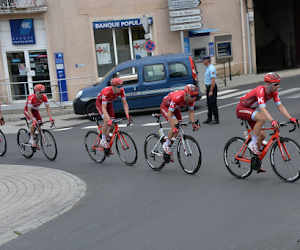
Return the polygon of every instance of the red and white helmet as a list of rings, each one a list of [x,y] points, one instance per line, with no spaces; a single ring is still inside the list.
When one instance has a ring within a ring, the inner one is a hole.
[[[267,73],[264,78],[264,82],[275,83],[277,83],[281,81],[281,79],[278,74],[271,72],[272,73]]]
[[[45,86],[41,84],[38,84],[34,86],[34,90],[38,92],[45,92]]]
[[[115,85],[116,86],[124,84],[123,83],[122,79],[118,78],[113,78],[111,81],[111,85]]]
[[[193,84],[187,84],[184,89],[186,93],[193,96],[198,94],[198,88]]]

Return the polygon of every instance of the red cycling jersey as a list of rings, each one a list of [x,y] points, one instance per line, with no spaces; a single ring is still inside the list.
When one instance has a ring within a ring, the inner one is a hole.
[[[173,111],[182,107],[189,106],[190,109],[194,109],[194,105],[195,101],[191,102],[187,101],[184,100],[185,92],[184,90],[180,90],[169,93],[167,96],[166,95],[163,99],[164,104],[168,107],[170,111]]]
[[[254,109],[258,107],[266,107],[266,102],[272,98],[273,98],[276,104],[277,105],[281,104],[281,102],[277,91],[275,92],[271,92],[271,93],[267,95],[265,91],[265,87],[266,86],[262,85],[252,90],[248,93],[240,98],[240,102],[244,107]]]
[[[25,107],[25,108],[27,111],[28,107],[32,107],[33,110],[38,110],[39,107],[44,101],[45,105],[49,104],[48,101],[48,99],[46,95],[44,93],[41,99],[38,99],[36,96],[36,94],[33,94],[29,96],[26,102]]]
[[[113,88],[113,86],[110,86],[106,87],[98,94],[97,99],[98,99],[104,104],[110,103],[114,101],[118,96],[121,96],[121,100],[126,99],[125,92],[123,87],[121,87],[121,92],[119,93],[114,93]]]

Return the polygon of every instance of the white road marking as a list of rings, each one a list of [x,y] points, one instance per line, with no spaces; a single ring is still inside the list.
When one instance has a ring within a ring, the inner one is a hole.
[[[73,129],[73,127],[69,127],[67,128],[56,129],[53,131],[63,131],[71,129]]]
[[[238,96],[239,94],[240,98],[243,94],[247,93],[253,89],[249,89],[241,91],[226,95],[219,97],[216,98],[219,99],[224,99],[236,96]]]

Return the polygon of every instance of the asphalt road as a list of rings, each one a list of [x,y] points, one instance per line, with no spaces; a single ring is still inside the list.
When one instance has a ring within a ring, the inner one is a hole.
[[[181,169],[175,156],[175,162],[166,165],[163,170],[156,172],[149,168],[144,158],[143,147],[146,136],[151,133],[158,133],[158,126],[140,126],[155,121],[151,114],[155,110],[134,112],[134,125],[122,129],[133,136],[138,148],[138,160],[135,166],[124,165],[116,154],[108,158],[101,164],[94,163],[86,153],[83,141],[87,126],[94,126],[94,121],[63,131],[53,131],[58,147],[58,155],[55,162],[49,162],[40,151],[29,160],[22,157],[17,148],[16,135],[8,134],[9,147],[6,156],[0,159],[2,164],[34,165],[64,170],[81,178],[87,185],[86,196],[69,211],[46,224],[1,246],[4,250],[21,249],[31,250],[38,249],[102,249],[107,250],[114,249],[180,249],[300,249],[299,191],[300,181],[292,184],[285,183],[276,177],[271,168],[268,154],[262,163],[268,172],[258,174],[254,173],[244,181],[233,178],[226,169],[223,160],[223,150],[228,139],[234,136],[243,136],[243,129],[235,115],[236,95],[223,99],[219,98],[218,103],[220,115],[220,125],[203,125],[198,132],[193,132],[189,128],[184,131],[196,138],[202,150],[202,164],[198,173],[192,176],[184,173]],[[291,93],[280,95],[282,102],[293,117],[300,117],[299,99],[289,97],[300,92],[299,77],[283,78],[280,92],[295,88],[299,88]],[[196,104],[196,117],[202,121],[206,120],[206,100],[202,100]],[[267,108],[276,120],[285,121],[278,111],[274,103],[271,99],[267,104]],[[286,129],[282,129],[281,135],[291,137],[300,143],[300,128],[291,134]],[[257,85],[248,85],[235,88],[238,92],[253,88]]]

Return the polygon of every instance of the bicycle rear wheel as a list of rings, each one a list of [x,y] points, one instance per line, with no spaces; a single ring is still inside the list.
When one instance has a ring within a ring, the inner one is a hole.
[[[4,156],[7,150],[7,144],[6,139],[3,132],[0,130],[0,156]]]
[[[156,134],[150,134],[145,140],[144,146],[144,150],[145,158],[147,163],[153,170],[158,171],[162,169],[165,165],[165,162],[163,157],[164,151],[162,142],[160,142],[160,137]]]
[[[196,140],[192,137],[188,135],[184,135],[184,139],[179,141],[177,148],[177,154],[180,165],[184,172],[188,174],[193,174],[197,173],[200,168],[202,159],[201,152],[200,148]]]
[[[297,181],[300,177],[300,146],[293,140],[289,138],[281,138],[281,144],[283,147],[283,152],[286,159],[286,161],[283,159],[281,151],[277,141],[274,143],[271,149],[270,157],[271,163],[272,168],[276,175],[283,181],[291,183]],[[290,158],[288,156],[289,154]]]
[[[24,157],[29,159],[30,158],[33,156],[34,152],[30,144],[29,143],[30,137],[30,133],[25,129],[21,129],[18,131],[17,138],[18,147],[21,153]]]
[[[138,154],[135,142],[134,141],[130,135],[125,132],[119,131],[120,138],[118,135],[116,138],[116,149],[119,156],[122,161],[126,164],[130,166],[131,166],[135,164],[137,160]]]
[[[245,142],[245,139],[238,137],[232,137],[226,144],[224,150],[224,161],[227,169],[230,173],[232,175],[237,178],[242,179],[246,178],[251,175],[252,171],[251,167],[251,163],[246,162],[242,161],[236,159],[236,156],[239,151],[242,147]],[[248,147],[243,150],[239,156],[239,158],[245,158],[251,160],[252,155],[250,150]]]
[[[91,159],[98,163],[102,163],[106,158],[105,153],[103,147],[100,146],[101,136],[98,137],[98,133],[95,131],[88,131],[85,136],[85,137],[84,141],[86,150]]]
[[[56,159],[57,153],[57,147],[56,142],[51,132],[47,130],[42,130],[41,133],[42,133],[41,140],[41,146],[45,156],[50,160],[53,161]]]

